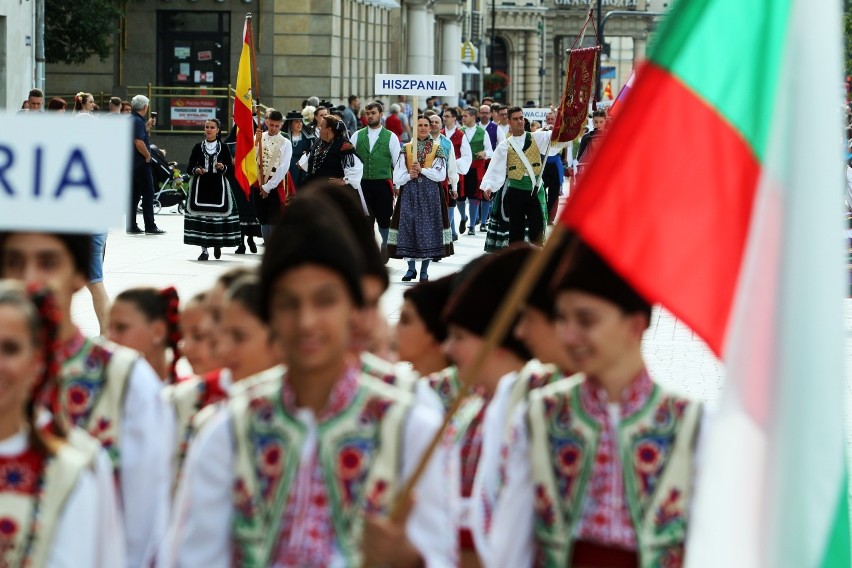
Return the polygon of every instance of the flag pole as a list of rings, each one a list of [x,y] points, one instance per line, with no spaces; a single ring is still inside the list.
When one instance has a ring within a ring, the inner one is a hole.
[[[252,64],[252,76],[254,85],[252,94],[253,104],[255,105],[257,121],[257,130],[262,129],[261,122],[259,83],[257,68],[256,54],[254,44],[251,12],[246,12],[246,24],[248,32],[250,52]],[[258,182],[259,187],[264,184],[263,175],[264,170],[262,144],[262,131],[258,137],[256,144],[258,148],[257,157],[259,161]]]
[[[539,254],[531,255],[525,262],[518,276],[513,283],[486,332],[483,344],[469,369],[460,375],[461,390],[455,398],[445,416],[442,424],[425,451],[411,476],[393,502],[390,515],[392,521],[399,523],[404,521],[412,500],[411,496],[414,488],[424,473],[429,461],[443,438],[449,424],[468,392],[468,386],[479,373],[488,358],[511,330],[510,328],[518,311],[562,241],[567,231],[566,226],[557,222],[547,242]],[[576,240],[568,249],[567,256],[572,256],[576,245]]]

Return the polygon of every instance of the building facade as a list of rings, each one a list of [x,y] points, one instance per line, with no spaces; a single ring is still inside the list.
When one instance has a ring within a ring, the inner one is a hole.
[[[0,0],[0,46],[2,50],[0,57],[0,110],[13,111],[19,109],[35,83],[35,2],[22,0]]]
[[[565,53],[578,34],[587,12],[587,0],[524,0],[524,6],[505,0],[137,0],[126,3],[112,55],[103,62],[94,57],[82,65],[47,65],[46,94],[69,97],[79,91],[92,92],[100,105],[112,94],[126,99],[138,93],[148,93],[159,116],[155,135],[172,137],[161,144],[178,148],[177,161],[201,133],[204,118],[217,115],[227,127],[231,106],[229,89],[235,82],[241,49],[246,12],[252,13],[259,82],[257,93],[262,103],[286,111],[301,108],[302,100],[313,95],[340,105],[351,94],[372,99],[376,73],[440,74],[454,76],[457,91],[480,100],[486,71],[503,71],[512,81],[501,94],[505,102],[546,104],[559,102],[564,75]],[[607,24],[607,37],[622,36],[615,51],[621,55],[612,88],[617,89],[632,65],[631,49],[639,58],[650,28],[647,20],[619,17]],[[647,0],[603,0],[604,10],[645,9]],[[22,32],[5,27],[6,42],[21,51]],[[0,0],[20,11],[31,8],[32,1]],[[31,82],[32,70],[14,74],[18,81]],[[10,88],[18,98],[28,90],[17,84]],[[593,32],[588,29],[587,44],[594,44]],[[6,59],[32,61],[32,55]]]

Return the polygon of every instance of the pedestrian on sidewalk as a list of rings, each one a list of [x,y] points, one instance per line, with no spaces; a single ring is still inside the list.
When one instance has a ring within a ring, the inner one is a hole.
[[[141,198],[145,234],[164,234],[165,232],[156,226],[153,209],[154,193],[154,187],[151,166],[151,152],[148,132],[154,123],[154,118],[145,120],[149,107],[149,99],[143,95],[135,95],[130,102],[132,112],[134,144],[132,197],[127,220],[127,232],[131,234],[138,234],[143,232],[136,223],[136,212],[138,204]]]
[[[221,129],[220,120],[213,118],[205,122],[205,140],[196,144],[192,151],[187,168],[194,177],[191,182],[184,220],[184,244],[201,246],[202,251],[197,260],[206,262],[209,258],[208,247],[214,247],[214,258],[220,259],[222,247],[237,247],[240,243],[240,228],[239,217],[235,209],[235,202],[225,173],[232,167],[232,160],[229,152],[219,138]]]

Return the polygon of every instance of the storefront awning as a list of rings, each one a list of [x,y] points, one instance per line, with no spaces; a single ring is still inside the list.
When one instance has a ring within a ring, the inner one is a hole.
[[[481,73],[478,69],[474,64],[462,63],[462,67],[461,71],[462,75],[478,75]]]

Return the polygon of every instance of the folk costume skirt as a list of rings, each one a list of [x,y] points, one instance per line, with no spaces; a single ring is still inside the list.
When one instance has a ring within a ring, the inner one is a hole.
[[[395,258],[424,259],[442,258],[452,255],[454,251],[451,231],[449,223],[445,191],[440,184],[425,177],[420,177],[405,184],[400,190],[391,220],[388,243],[388,256]]]
[[[240,219],[236,209],[234,196],[225,175],[209,173],[194,177],[191,183],[184,220],[184,244],[208,247],[237,247],[241,242]]]
[[[503,202],[506,186],[505,184],[501,189],[492,194],[492,207],[486,227],[487,234],[484,248],[485,252],[494,253],[499,251],[509,246],[509,221],[508,212],[504,210]],[[543,218],[544,225],[546,228],[547,216],[547,209],[545,195],[545,191],[542,186],[538,191],[537,198],[539,202]],[[526,232],[526,240],[529,240],[528,226]]]

